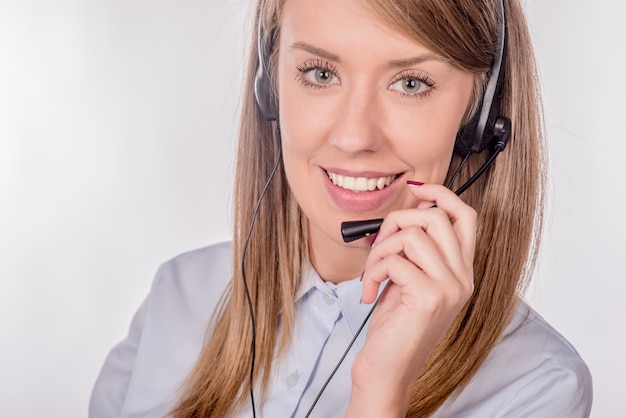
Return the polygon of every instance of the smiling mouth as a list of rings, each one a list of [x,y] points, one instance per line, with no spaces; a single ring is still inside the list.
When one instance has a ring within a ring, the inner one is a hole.
[[[383,189],[393,182],[399,175],[395,175],[383,177],[374,177],[370,178],[362,177],[355,177],[345,176],[327,171],[325,172],[334,185],[353,192],[359,193],[368,191],[381,190]]]

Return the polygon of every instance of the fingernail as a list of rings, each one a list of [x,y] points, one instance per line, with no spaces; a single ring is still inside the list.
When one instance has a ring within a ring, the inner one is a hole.
[[[422,182],[417,181],[407,180],[407,184],[411,186],[421,186],[425,184]]]
[[[370,242],[370,247],[373,247],[376,240],[378,236],[379,232],[376,232],[373,236],[371,243]]]

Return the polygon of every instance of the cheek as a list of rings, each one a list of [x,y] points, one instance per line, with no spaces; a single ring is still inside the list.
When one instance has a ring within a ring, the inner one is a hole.
[[[403,138],[396,142],[396,153],[414,168],[416,175],[421,176],[426,181],[442,183],[447,175],[453,153],[457,135],[470,99],[473,77],[469,75],[458,79],[458,83],[436,92],[433,96],[428,98],[414,109],[408,109],[404,112],[399,112],[389,117],[393,119],[391,126],[398,126],[396,138]]]
[[[299,191],[311,189],[311,177],[315,175],[315,161],[321,153],[321,149],[324,142],[324,135],[321,128],[310,115],[310,112],[289,87],[285,87],[281,92],[280,120],[281,142],[283,157],[283,163],[288,182],[298,201],[302,204],[302,200],[308,194],[300,195]]]
[[[319,148],[323,142],[324,136],[324,127],[322,126],[319,113],[316,113],[297,90],[298,86],[294,86],[295,83],[291,80],[287,80],[283,85],[279,92],[280,98],[280,113],[279,117],[280,123],[282,144],[284,149],[295,156],[305,156]]]
[[[412,169],[416,180],[434,183],[442,183],[448,171],[454,147],[459,122],[455,116],[441,117],[435,112],[424,111],[420,112],[413,111],[403,114],[399,112],[389,118],[388,125],[395,128],[387,130],[386,135],[394,140],[389,141],[394,154]]]

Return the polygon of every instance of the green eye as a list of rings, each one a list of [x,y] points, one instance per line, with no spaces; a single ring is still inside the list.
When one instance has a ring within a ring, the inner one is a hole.
[[[416,70],[408,70],[400,73],[393,78],[392,82],[389,86],[389,89],[405,97],[420,99],[425,97],[433,92],[435,88],[435,82],[428,76]]]
[[[402,80],[402,87],[405,92],[412,93],[418,92],[422,86],[422,82],[421,81],[414,78],[407,78]]]
[[[341,79],[336,67],[333,63],[327,62],[317,59],[312,59],[297,67],[298,73],[296,78],[304,87],[317,89],[330,88],[334,85],[338,85],[341,84]]]
[[[316,69],[314,73],[314,76],[316,81],[321,84],[328,84],[332,81],[333,77],[332,73],[330,71],[322,69]]]

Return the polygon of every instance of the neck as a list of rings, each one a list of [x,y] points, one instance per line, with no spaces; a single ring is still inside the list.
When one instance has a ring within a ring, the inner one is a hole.
[[[310,260],[320,277],[325,281],[331,282],[335,284],[360,277],[363,271],[364,267],[370,248],[368,242],[363,241],[361,244],[346,244],[342,242],[338,242],[325,235],[315,227],[309,227],[309,236],[310,240],[309,251]]]

